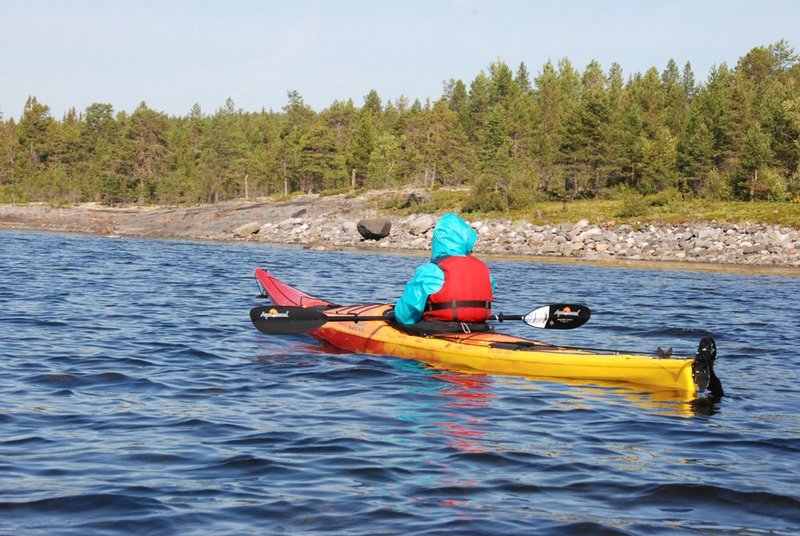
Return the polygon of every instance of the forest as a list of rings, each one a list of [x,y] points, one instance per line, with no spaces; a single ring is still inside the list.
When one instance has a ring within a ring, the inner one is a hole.
[[[698,81],[688,62],[682,68],[671,59],[664,68],[626,76],[616,62],[606,71],[593,60],[581,72],[566,59],[546,63],[534,77],[523,62],[515,70],[498,59],[468,82],[452,79],[444,83],[442,95],[435,101],[384,100],[371,90],[359,106],[351,100],[335,102],[318,113],[305,104],[298,90],[290,90],[282,110],[243,111],[230,99],[210,116],[196,104],[186,116],[169,116],[142,103],[131,113],[116,110],[108,103],[93,103],[83,111],[69,110],[61,119],[53,118],[47,105],[30,95],[17,122],[0,114],[0,202],[194,204],[263,196],[288,196],[298,192],[329,193],[414,186],[425,188],[458,188],[470,191],[466,211],[517,210],[547,200],[608,199],[630,192],[719,200],[800,201],[800,60],[786,40],[750,49],[732,68],[724,63],[712,68],[705,81]]]

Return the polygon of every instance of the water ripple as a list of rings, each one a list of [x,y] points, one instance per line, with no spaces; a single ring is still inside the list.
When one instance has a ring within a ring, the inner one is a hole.
[[[636,388],[460,374],[404,359],[336,353],[306,336],[268,337],[251,328],[246,312],[256,303],[252,268],[265,265],[304,290],[345,303],[394,299],[420,258],[314,251],[261,245],[129,240],[28,233],[0,233],[0,304],[0,533],[5,534],[588,534],[796,534],[800,529],[797,458],[800,453],[800,391],[796,382],[800,281],[796,278],[490,261],[498,286],[498,309],[512,314],[549,302],[586,302],[593,310],[592,321],[575,331],[535,333],[521,323],[504,325],[503,330],[572,346],[645,350],[672,347],[675,354],[694,354],[700,336],[716,336],[720,354],[718,368],[728,394],[719,402],[705,408]]]

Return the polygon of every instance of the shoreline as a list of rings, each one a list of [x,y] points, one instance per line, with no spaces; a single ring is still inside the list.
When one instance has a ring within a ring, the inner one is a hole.
[[[74,233],[100,236],[259,243],[286,245],[311,249],[427,256],[430,246],[430,230],[437,219],[435,215],[421,214],[406,216],[387,215],[380,210],[381,191],[356,197],[304,195],[285,201],[274,201],[266,198],[189,207],[109,207],[91,203],[64,207],[52,207],[46,204],[0,205],[0,231],[32,231]],[[585,221],[548,226],[497,219],[479,221],[465,216],[479,234],[475,254],[491,259],[666,270],[708,271],[730,273],[800,276],[800,230],[784,226],[719,224],[708,222],[686,225],[651,224],[608,226]],[[391,234],[380,240],[364,240],[357,230],[357,221],[382,217],[391,223]]]

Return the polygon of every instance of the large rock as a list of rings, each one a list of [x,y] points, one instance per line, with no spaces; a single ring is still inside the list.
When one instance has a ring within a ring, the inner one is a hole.
[[[409,231],[411,234],[416,236],[424,234],[435,226],[437,221],[436,217],[432,215],[423,215],[409,222]]]
[[[373,240],[379,240],[389,235],[391,228],[391,221],[385,218],[370,218],[357,221],[357,229],[359,233],[364,239]]]
[[[256,222],[251,222],[242,225],[233,230],[233,234],[237,237],[247,237],[251,235],[256,234],[260,231],[262,225]]]

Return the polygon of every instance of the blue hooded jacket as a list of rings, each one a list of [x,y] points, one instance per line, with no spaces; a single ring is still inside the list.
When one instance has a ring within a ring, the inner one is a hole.
[[[444,284],[444,273],[433,261],[420,266],[415,270],[413,278],[407,283],[403,294],[396,304],[394,310],[395,320],[403,324],[413,324],[421,320],[429,295],[434,294],[440,290]],[[459,216],[451,213],[443,215],[438,221],[433,231],[431,261],[443,256],[465,256],[471,253],[477,240],[477,233]],[[495,282],[492,278],[492,289]]]

